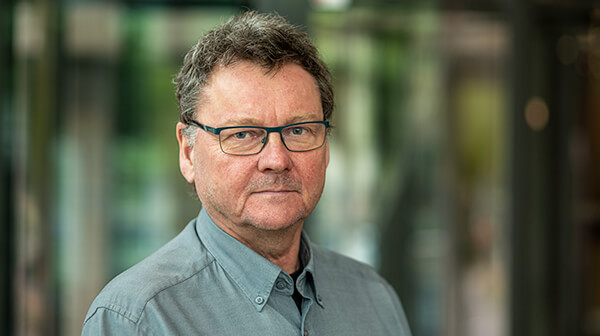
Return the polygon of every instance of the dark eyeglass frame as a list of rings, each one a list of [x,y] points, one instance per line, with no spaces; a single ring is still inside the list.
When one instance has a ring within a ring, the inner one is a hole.
[[[223,153],[230,155],[243,156],[255,155],[261,152],[267,144],[270,133],[279,133],[281,139],[286,149],[292,152],[307,152],[321,148],[324,144],[327,137],[327,132],[330,127],[329,121],[309,121],[289,124],[277,127],[247,126],[234,126],[217,128],[208,126],[198,122],[195,120],[191,120],[186,124],[196,126],[208,132],[219,136],[219,144]],[[249,129],[261,129],[266,131],[267,133],[265,137],[261,142],[263,143],[262,147],[256,152],[247,154],[237,154],[229,153],[224,150],[223,149],[221,141],[220,134],[223,130],[232,129]],[[306,124],[321,124],[325,125],[325,135],[321,144],[317,147],[306,150],[293,150],[288,147],[283,137],[282,130],[291,127]]]

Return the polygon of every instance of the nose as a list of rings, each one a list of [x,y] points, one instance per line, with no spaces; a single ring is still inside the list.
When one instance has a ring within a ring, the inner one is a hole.
[[[273,132],[268,135],[265,139],[266,143],[259,155],[258,168],[261,171],[266,172],[270,171],[279,173],[288,170],[292,167],[292,162],[289,155],[290,153],[285,146],[279,133]]]

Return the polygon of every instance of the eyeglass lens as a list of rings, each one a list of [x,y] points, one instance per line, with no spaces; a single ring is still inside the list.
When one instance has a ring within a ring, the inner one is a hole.
[[[222,150],[226,153],[232,154],[243,155],[255,154],[261,151],[267,140],[267,130],[258,128],[231,128],[220,131],[220,141]],[[281,135],[285,146],[291,151],[307,151],[315,149],[323,145],[326,133],[326,126],[320,123],[306,123],[304,124],[294,125],[281,129]]]

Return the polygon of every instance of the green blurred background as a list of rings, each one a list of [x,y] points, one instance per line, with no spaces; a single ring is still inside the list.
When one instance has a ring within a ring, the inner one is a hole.
[[[278,12],[310,33],[333,74],[337,105],[331,142],[331,162],[322,199],[306,226],[315,242],[375,266],[399,292],[415,336],[502,336],[600,335],[600,2],[589,0],[302,0],[287,1],[265,0],[114,0],[2,0],[0,10],[0,335],[78,335],[89,304],[106,282],[168,241],[200,210],[179,172],[175,128],[178,115],[172,80],[187,50],[208,29],[245,9]]]

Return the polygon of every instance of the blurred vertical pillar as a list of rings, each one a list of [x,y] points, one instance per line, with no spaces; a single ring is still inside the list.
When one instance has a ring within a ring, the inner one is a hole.
[[[63,51],[61,55],[61,109],[59,119],[61,131],[56,140],[56,206],[56,242],[59,304],[56,308],[58,331],[61,335],[78,335],[89,306],[99,289],[103,287],[112,275],[107,271],[111,254],[110,235],[111,231],[110,220],[113,210],[110,206],[111,175],[113,171],[111,151],[120,139],[113,139],[115,126],[113,120],[116,113],[119,96],[119,59],[121,50],[123,6],[113,2],[90,1],[81,3],[68,3],[62,9],[62,27]],[[144,110],[133,107],[131,112],[147,117]]]
[[[511,157],[511,218],[511,230],[509,240],[512,244],[511,269],[509,316],[511,326],[509,334],[516,336],[528,334],[530,314],[530,309],[527,305],[529,299],[526,295],[530,290],[531,284],[523,279],[528,269],[528,261],[524,258],[526,253],[525,249],[530,238],[527,234],[529,225],[526,217],[528,209],[527,203],[529,188],[527,189],[528,175],[523,167],[528,155],[522,141],[527,138],[528,130],[522,119],[523,106],[529,96],[525,91],[529,86],[530,76],[526,74],[530,67],[528,36],[530,32],[528,19],[529,5],[525,2],[513,0],[511,15],[513,19],[513,33],[514,45],[512,83],[513,87],[514,101],[511,129],[512,129]]]
[[[14,269],[15,293],[15,334],[24,335],[53,335],[55,328],[55,280],[52,268],[54,264],[52,218],[52,179],[54,171],[52,158],[53,144],[52,140],[57,132],[58,90],[57,79],[58,25],[58,5],[56,1],[33,0],[15,3],[15,66],[14,70],[15,86],[14,104],[15,126],[13,131],[15,144],[15,198],[16,264]]]
[[[9,335],[13,334],[13,306],[14,302],[13,291],[13,285],[14,247],[13,243],[14,227],[14,211],[15,205],[13,151],[14,137],[13,88],[13,21],[14,1],[9,0],[0,2],[0,231],[0,283],[0,334]]]
[[[512,19],[513,34],[512,83],[513,104],[510,140],[511,144],[511,230],[510,234],[511,254],[510,336],[526,336],[578,335],[576,302],[572,299],[580,295],[575,285],[578,277],[574,263],[575,243],[575,226],[572,219],[572,195],[569,145],[574,115],[578,109],[577,100],[579,93],[574,76],[565,74],[556,56],[556,43],[562,32],[570,28],[570,24],[582,24],[586,16],[576,17],[585,8],[556,1],[542,2],[513,0],[508,14]],[[526,117],[534,103],[542,107],[548,119],[540,124]]]

